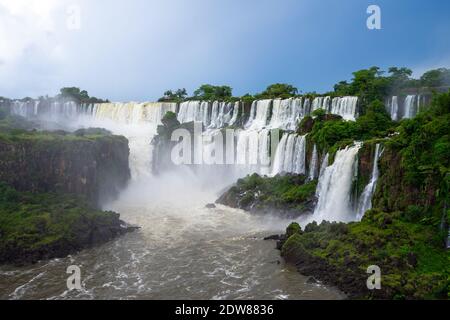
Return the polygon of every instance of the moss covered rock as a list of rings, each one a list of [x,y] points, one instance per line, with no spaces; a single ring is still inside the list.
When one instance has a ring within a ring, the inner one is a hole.
[[[450,252],[443,248],[444,235],[436,234],[434,227],[424,224],[420,225],[406,221],[402,217],[401,213],[387,213],[376,210],[370,210],[365,216],[362,222],[348,224],[323,222],[320,226],[316,223],[306,226],[304,233],[292,232],[292,226],[287,229],[286,239],[281,245],[281,254],[287,261],[296,265],[300,273],[313,276],[328,284],[337,286],[352,298],[402,299],[447,298],[449,293],[450,275]],[[365,284],[368,277],[367,268],[372,265],[380,266],[382,275],[382,290],[369,290]]]
[[[65,256],[83,249],[106,242],[136,228],[128,226],[119,219],[119,214],[112,212],[105,212],[95,209],[83,196],[70,194],[42,193],[19,192],[3,183],[0,183],[0,263],[17,264],[24,264],[36,262],[40,260]]]
[[[307,182],[305,176],[301,175],[290,175],[270,177],[262,177],[257,174],[254,174],[243,179],[239,179],[236,185],[232,187],[219,198],[216,202],[235,208],[240,208],[255,213],[260,213],[264,214],[271,213],[277,214],[287,218],[295,218],[301,215],[307,214],[311,214],[316,202],[315,192],[316,188],[316,181]]]

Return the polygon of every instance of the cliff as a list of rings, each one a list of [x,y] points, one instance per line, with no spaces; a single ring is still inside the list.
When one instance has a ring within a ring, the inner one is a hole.
[[[373,139],[367,140],[358,157],[358,178],[354,184],[353,193],[358,195],[369,179],[374,146],[377,142],[383,144],[383,152],[379,161],[379,177],[372,201],[373,209],[366,212],[361,222],[343,223],[311,223],[301,230],[300,226],[289,228],[278,244],[283,257],[289,262],[295,264],[301,273],[315,277],[323,282],[337,286],[352,298],[399,299],[448,299],[450,295],[450,271],[449,266],[450,253],[445,244],[448,234],[450,215],[448,203],[450,168],[450,144],[448,126],[450,119],[450,93],[435,96],[431,108],[413,119],[402,121],[395,129],[394,133],[381,140]],[[381,272],[381,290],[369,290],[365,284],[368,277],[367,268],[372,265],[380,266]]]
[[[104,129],[82,129],[70,134],[62,131],[52,132],[36,131],[33,124],[18,117],[2,116],[0,120],[0,263],[24,264],[57,257],[62,257],[88,247],[103,243],[134,229],[120,220],[118,213],[97,210],[101,203],[117,196],[119,191],[125,186],[130,176],[128,161],[129,154],[128,141],[124,137],[112,135]]]
[[[120,136],[114,136],[97,130],[81,130],[73,134],[62,132],[34,132],[18,130],[13,132],[0,134],[0,180],[20,191],[70,193],[83,195],[93,203],[98,204],[116,196],[120,190],[125,186],[130,176],[128,164],[129,149],[127,139]]]
[[[5,263],[19,265],[36,262],[40,260],[55,258],[61,258],[80,250],[104,243],[136,228],[127,225],[119,219],[119,214],[114,212],[104,212],[97,209],[82,196],[72,194],[19,192],[0,181],[0,263]]]

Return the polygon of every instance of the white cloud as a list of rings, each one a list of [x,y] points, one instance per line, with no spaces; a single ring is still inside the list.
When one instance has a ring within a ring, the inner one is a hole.
[[[0,0],[0,90],[4,94],[16,92],[16,86],[26,77],[28,83],[32,85],[33,81],[39,83],[44,82],[47,77],[41,78],[41,74],[31,73],[30,71],[39,69],[44,66],[50,67],[54,62],[58,63],[63,56],[63,48],[57,37],[58,28],[55,23],[57,10],[64,5],[64,1],[50,0]]]

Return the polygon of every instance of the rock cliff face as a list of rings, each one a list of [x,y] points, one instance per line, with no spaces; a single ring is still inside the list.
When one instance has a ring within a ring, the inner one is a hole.
[[[176,166],[172,160],[171,155],[173,148],[179,143],[176,141],[172,141],[171,138],[174,131],[178,129],[186,130],[192,138],[194,135],[194,122],[185,123],[181,124],[176,118],[176,114],[168,111],[162,120],[162,125],[158,126],[157,133],[158,133],[151,142],[153,146],[152,167],[152,172],[157,175],[165,171],[173,170]],[[194,155],[193,142],[191,145],[191,155]]]
[[[100,134],[96,135],[86,135],[82,132],[75,135],[63,133],[32,133],[24,132],[18,134],[0,135],[0,180],[20,191],[73,193],[86,196],[92,203],[99,204],[111,198],[115,197],[126,184],[130,176],[128,161],[129,153],[128,142],[124,137]]]
[[[56,257],[60,258],[83,249],[104,243],[127,232],[132,231],[137,228],[128,225],[119,219],[119,214],[114,212],[106,212],[96,209],[93,205],[86,201],[85,197],[71,194],[19,192],[0,181],[0,263],[16,264],[22,265]]]

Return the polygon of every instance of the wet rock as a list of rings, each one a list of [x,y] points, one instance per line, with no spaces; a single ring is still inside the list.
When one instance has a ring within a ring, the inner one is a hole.
[[[205,208],[212,209],[216,208],[216,205],[212,203],[208,204],[205,206]]]
[[[277,241],[281,239],[283,236],[281,235],[270,235],[272,236],[265,237],[264,240],[277,240]]]

